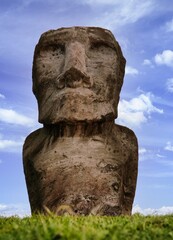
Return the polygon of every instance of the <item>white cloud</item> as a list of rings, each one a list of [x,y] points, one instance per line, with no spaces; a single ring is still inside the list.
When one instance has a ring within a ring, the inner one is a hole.
[[[160,154],[156,154],[157,157],[160,158],[165,158],[165,156]]]
[[[170,141],[168,141],[164,149],[168,151],[173,151],[173,146]]]
[[[150,153],[150,151],[145,148],[141,147],[143,148],[139,148],[138,152],[139,154],[139,159],[140,163],[142,161],[148,160],[148,156]]]
[[[10,205],[4,204],[0,204],[0,216],[8,217],[13,216],[17,216],[22,217],[31,216],[31,214],[30,209],[28,205],[20,204],[8,204]],[[142,209],[139,205],[135,205],[132,210],[132,214],[139,213],[145,215],[160,215],[173,214],[173,206],[164,206],[160,208],[155,208],[157,209],[150,208]]]
[[[10,216],[14,216],[16,215],[20,217],[30,216],[31,215],[30,210],[28,205],[20,204],[12,204],[8,205],[4,204],[0,204],[0,216],[8,217]]]
[[[147,59],[144,59],[143,64],[145,66],[150,66],[152,69],[154,67],[151,60]]]
[[[16,124],[28,127],[30,127],[34,125],[34,123],[33,119],[30,118],[18,113],[15,111],[11,109],[6,109],[0,108],[0,121],[3,122],[11,124]]]
[[[145,148],[139,148],[139,154],[145,154],[147,151]]]
[[[17,140],[5,139],[4,138],[2,134],[0,134],[0,152],[16,152],[21,151],[22,146],[24,142],[24,137],[21,137],[21,138]]]
[[[150,65],[151,63],[152,62],[148,59],[144,59],[143,64],[144,65]]]
[[[172,32],[173,30],[173,19],[171,20],[167,22],[166,21],[165,28],[167,32]]]
[[[159,156],[162,156],[157,153],[159,151],[157,150],[143,148],[139,148],[139,159],[140,163],[142,161],[153,161],[157,159],[158,158],[160,159],[161,157]]]
[[[152,10],[156,8],[154,0],[146,0],[142,2],[137,0],[130,1],[124,0],[118,1],[120,0],[85,0],[82,2],[88,4],[92,7],[95,8],[98,6],[111,6],[112,10],[113,11],[106,12],[100,17],[102,18],[98,18],[97,21],[96,25],[97,25],[111,29],[120,26],[137,22],[140,19],[148,15],[152,12]]]
[[[139,205],[135,205],[137,206],[134,206],[132,210],[132,214],[139,213],[145,215],[160,215],[173,214],[173,206],[164,206],[160,208],[152,209],[154,208],[150,208],[142,209]]]
[[[138,75],[139,74],[138,70],[132,67],[128,66],[126,66],[125,70],[125,74],[128,75]]]
[[[119,116],[117,120],[120,124],[129,126],[130,125],[132,127],[139,127],[142,123],[146,123],[151,116],[152,115],[150,114],[155,112],[161,114],[163,113],[163,110],[158,108],[153,105],[152,101],[154,97],[151,93],[147,93],[145,94],[141,94],[137,97],[133,98],[130,100],[129,101],[125,100],[124,99],[119,102],[118,111],[119,112],[118,115]]]
[[[159,53],[155,55],[154,59],[156,64],[161,65],[165,65],[171,67],[173,67],[173,51],[171,50],[165,50],[161,53]]]
[[[5,96],[2,94],[0,94],[0,98],[5,99]]]
[[[172,93],[173,93],[173,78],[169,78],[167,81],[166,86],[167,86],[167,90]]]
[[[18,141],[10,140],[0,139],[0,151],[11,152],[15,152],[21,149],[22,145],[23,145],[23,141],[21,140],[22,141]]]
[[[119,114],[118,123],[123,124],[121,125],[126,125],[130,127],[131,125],[131,127],[135,126],[139,127],[142,123],[146,123],[147,122],[147,118],[145,117],[143,112],[129,112],[129,110],[125,107],[127,106],[123,106],[125,102],[120,102],[119,105]]]

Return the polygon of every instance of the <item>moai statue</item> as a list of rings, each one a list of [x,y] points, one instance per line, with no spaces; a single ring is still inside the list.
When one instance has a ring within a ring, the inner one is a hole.
[[[125,66],[125,61],[118,43],[110,31],[105,29],[94,27],[72,27],[48,31],[42,35],[35,49],[33,65],[33,91],[38,102],[39,116],[39,122],[43,124],[43,128],[36,130],[27,137],[24,144],[23,153],[24,170],[32,213],[43,212],[49,210],[59,215],[68,213],[74,215],[109,215],[114,216],[124,214],[130,215],[134,198],[136,186],[138,158],[138,151],[137,140],[132,130],[114,123],[117,116],[117,107],[119,100],[119,96],[123,81]]]

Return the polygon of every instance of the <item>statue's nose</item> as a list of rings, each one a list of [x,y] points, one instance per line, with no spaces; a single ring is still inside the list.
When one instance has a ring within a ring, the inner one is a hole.
[[[72,42],[66,47],[65,62],[63,72],[59,77],[58,80],[58,86],[59,88],[70,87],[74,87],[72,88],[79,87],[90,87],[92,86],[92,82],[90,77],[86,72],[86,59],[85,48],[81,43],[77,42]]]
[[[75,68],[83,72],[86,72],[85,52],[85,48],[84,47],[81,43],[77,42],[71,42],[67,47],[66,52],[66,56],[64,70],[65,71],[69,70],[71,68]]]

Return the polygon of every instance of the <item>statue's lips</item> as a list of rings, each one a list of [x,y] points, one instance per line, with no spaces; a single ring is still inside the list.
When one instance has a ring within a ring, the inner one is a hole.
[[[96,95],[93,91],[87,88],[79,87],[77,88],[65,88],[59,91],[57,95],[58,97],[69,96],[69,97],[72,96],[81,98],[80,97],[80,95],[83,99],[83,97],[92,98],[93,100],[96,99],[97,96]]]

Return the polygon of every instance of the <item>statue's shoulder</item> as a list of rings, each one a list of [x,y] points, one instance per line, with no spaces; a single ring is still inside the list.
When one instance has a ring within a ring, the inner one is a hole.
[[[23,147],[23,151],[24,155],[28,155],[29,154],[38,152],[42,147],[44,142],[46,138],[46,136],[44,128],[40,128],[33,132],[28,135],[25,140]]]
[[[40,136],[44,134],[44,132],[43,128],[39,128],[41,129],[38,129],[30,133],[26,138],[24,144],[24,145],[28,144],[27,145],[31,143],[31,141],[33,145],[33,141],[38,141],[40,137]]]
[[[118,136],[121,140],[122,142],[126,141],[125,142],[129,141],[128,142],[135,145],[139,144],[137,142],[137,138],[134,132],[132,131],[134,130],[132,130],[127,127],[121,125],[115,124],[114,123],[113,130],[113,134],[114,136]]]
[[[136,136],[133,130],[125,126],[120,125],[118,124],[114,124],[114,131],[119,132],[123,134],[125,134],[129,136],[130,137],[136,137]]]

